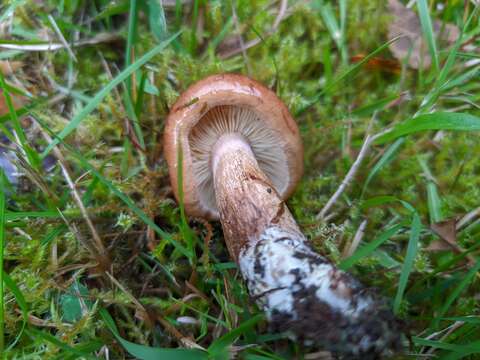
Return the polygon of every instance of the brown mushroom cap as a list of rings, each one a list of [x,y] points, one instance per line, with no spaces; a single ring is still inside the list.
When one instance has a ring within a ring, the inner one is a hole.
[[[211,168],[211,152],[218,138],[225,133],[239,133],[244,137],[251,147],[259,166],[268,177],[281,198],[286,199],[291,195],[303,172],[303,147],[297,125],[284,104],[273,92],[261,84],[245,76],[234,74],[221,74],[208,77],[190,86],[178,99],[167,117],[164,135],[164,152],[168,164],[171,182],[175,196],[179,201],[178,173],[179,149],[183,160],[183,199],[186,212],[190,215],[211,219],[219,219],[213,186],[213,176]]]

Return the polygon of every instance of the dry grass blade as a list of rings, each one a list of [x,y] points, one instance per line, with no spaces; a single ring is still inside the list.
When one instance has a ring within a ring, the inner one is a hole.
[[[50,189],[42,175],[38,173],[36,169],[33,168],[25,158],[23,154],[19,151],[17,146],[15,162],[19,166],[17,167],[22,169],[27,177],[45,194],[51,199],[55,202],[58,201],[58,196]]]
[[[48,19],[57,35],[61,42],[67,50],[71,58],[75,61],[77,61],[77,59],[71,47],[66,40],[56,22],[52,16],[53,15],[48,15]]]
[[[99,235],[91,219],[73,180],[72,179],[66,164],[67,164],[65,159],[58,147],[54,147],[53,151],[58,161],[65,179],[72,192],[73,197],[92,235],[96,249],[99,254],[95,256],[99,262],[99,264],[104,271],[110,268],[110,260],[107,252],[102,240]],[[52,139],[43,129],[42,127],[38,126],[43,136],[48,143],[51,143]]]
[[[358,247],[364,236],[366,227],[368,223],[368,221],[367,220],[363,220],[357,230],[351,242],[348,247],[345,248],[343,253],[342,255],[342,259],[345,259],[353,255],[353,254],[356,250]]]
[[[480,217],[480,207],[473,210],[468,213],[458,221],[456,225],[456,229],[457,231],[463,228],[469,224],[471,222],[477,218]]]
[[[441,341],[445,340],[449,336],[454,332],[465,324],[463,321],[455,321],[453,324],[442,330],[434,333],[427,337],[429,340],[437,338],[439,335],[443,335],[438,339]],[[430,347],[427,351],[425,347],[420,350],[420,353],[424,353],[426,355],[431,355],[435,352],[436,348]]]
[[[0,43],[0,48],[12,50],[27,51],[35,52],[50,51],[54,51],[66,48],[69,46],[61,42],[59,43],[30,44]],[[122,39],[120,35],[114,34],[102,33],[104,34],[99,34],[94,37],[90,39],[81,40],[71,45],[72,47],[76,47],[89,46],[105,43],[120,41]]]

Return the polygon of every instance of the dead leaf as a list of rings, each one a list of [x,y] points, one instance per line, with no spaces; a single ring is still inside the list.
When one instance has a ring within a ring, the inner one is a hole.
[[[457,219],[453,218],[440,222],[431,224],[432,231],[440,237],[440,241],[432,241],[426,249],[432,251],[439,251],[452,250],[457,253],[461,253],[465,251],[457,242]],[[472,266],[476,264],[476,259],[470,254],[466,255],[467,260]],[[440,244],[441,241],[443,244]]]
[[[431,224],[431,230],[441,238],[433,241],[426,247],[426,250],[432,252],[453,250],[458,253],[459,249],[457,244],[456,221],[455,219],[450,219],[448,220]]]
[[[450,219],[448,220],[431,224],[431,228],[439,237],[450,245],[450,246],[457,247],[457,238],[456,223],[456,219]]]
[[[430,242],[428,246],[424,249],[428,252],[448,251],[452,251],[452,247],[444,241],[442,240],[433,240],[435,241]]]
[[[5,76],[6,76],[10,75],[23,66],[23,63],[19,61],[0,61],[0,72]]]
[[[407,8],[398,0],[388,0],[388,8],[394,20],[389,24],[388,35],[390,39],[401,36],[398,40],[389,45],[390,50],[397,59],[402,60],[408,57],[408,65],[412,68],[419,69],[421,65],[424,69],[430,67],[431,63],[431,58],[428,51],[428,47],[423,37],[420,20],[417,14],[412,10]],[[437,20],[433,22],[434,32],[437,38],[445,42],[450,45],[454,43],[458,37],[460,33],[459,29],[453,24],[445,24]]]

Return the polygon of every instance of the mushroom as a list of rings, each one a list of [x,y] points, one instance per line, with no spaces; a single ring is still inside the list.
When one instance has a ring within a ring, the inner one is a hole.
[[[237,263],[251,295],[265,312],[274,331],[289,331],[291,336],[308,344],[320,345],[332,351],[366,358],[389,354],[400,349],[400,326],[383,299],[373,291],[365,288],[349,274],[338,269],[325,258],[314,252],[285,204],[303,173],[303,147],[297,125],[284,104],[272,91],[248,77],[234,74],[221,74],[208,77],[194,84],[179,97],[168,115],[164,136],[164,152],[169,168],[171,183],[176,199],[181,199],[178,184],[178,166],[182,166],[183,176],[182,190],[185,209],[188,215],[221,221],[228,250]]]

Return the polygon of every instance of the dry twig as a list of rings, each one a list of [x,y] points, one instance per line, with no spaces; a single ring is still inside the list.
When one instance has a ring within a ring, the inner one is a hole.
[[[367,154],[370,147],[375,138],[371,135],[367,135],[356,159],[352,166],[343,180],[337,190],[328,201],[321,211],[317,214],[316,219],[321,220],[325,219],[328,212],[345,190],[352,181],[358,170],[363,160]]]

